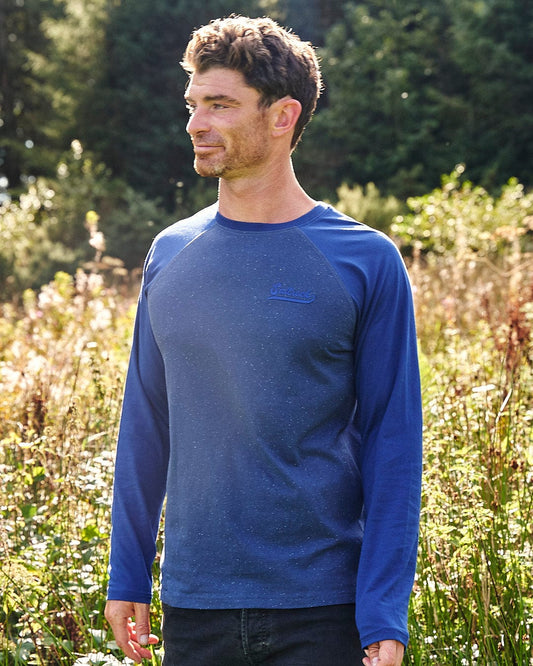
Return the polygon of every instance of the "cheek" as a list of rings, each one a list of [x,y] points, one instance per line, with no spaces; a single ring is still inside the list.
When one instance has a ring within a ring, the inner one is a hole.
[[[239,138],[240,142],[255,150],[261,150],[267,147],[269,138],[268,128],[262,123],[258,123],[254,125],[252,124],[247,126],[245,130],[241,133]]]

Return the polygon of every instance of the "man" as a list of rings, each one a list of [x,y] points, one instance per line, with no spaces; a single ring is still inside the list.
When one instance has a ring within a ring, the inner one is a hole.
[[[218,203],[168,228],[155,239],[145,265],[123,407],[116,463],[107,615],[118,644],[136,663],[149,656],[151,573],[161,509],[166,495],[164,555],[162,565],[163,636],[166,666],[216,666],[263,663],[278,666],[400,665],[408,638],[406,615],[416,562],[421,462],[421,406],[412,300],[404,266],[394,244],[379,233],[308,197],[292,170],[291,154],[314,110],[322,82],[313,48],[270,20],[234,17],[213,22],[193,33],[182,63],[190,77],[185,96],[191,114],[187,129],[194,146],[196,171],[202,176],[220,178]]]

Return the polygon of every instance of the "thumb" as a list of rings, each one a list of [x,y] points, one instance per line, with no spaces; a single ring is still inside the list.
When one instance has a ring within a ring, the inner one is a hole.
[[[367,656],[363,659],[363,663],[367,666],[377,666],[379,662],[379,657],[380,645],[379,643],[375,643],[368,646],[365,650]]]
[[[146,645],[149,643],[150,629],[150,606],[147,604],[134,603],[135,623],[135,627],[138,643],[142,645]]]

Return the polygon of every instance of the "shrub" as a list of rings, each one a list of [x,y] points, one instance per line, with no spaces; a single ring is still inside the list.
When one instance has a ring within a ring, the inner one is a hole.
[[[0,333],[0,468],[3,476],[0,494],[0,648],[8,664],[72,664],[77,654],[93,647],[105,648],[110,639],[103,623],[113,450],[132,325],[134,298],[106,288],[101,276],[78,271],[75,278],[61,272],[37,293],[29,290],[24,293],[22,312],[3,303]]]
[[[129,270],[140,267],[154,235],[172,220],[158,205],[111,176],[105,165],[94,163],[78,141],[74,141],[70,152],[58,166],[56,180],[39,179],[28,184],[27,191],[17,200],[4,199],[0,205],[0,288],[5,296],[20,294],[26,288],[36,289],[51,280],[57,271],[65,271],[73,275],[77,268],[92,257],[93,251],[89,245],[86,224],[86,213],[91,210],[98,211],[100,228],[106,235],[108,255],[118,257]]]
[[[391,195],[383,198],[374,183],[368,183],[366,187],[358,186],[350,187],[344,183],[337,191],[337,201],[335,205],[337,209],[355,219],[377,229],[388,232],[395,218],[405,211],[405,205]]]
[[[416,666],[435,663],[444,666],[528,665],[533,657],[533,501],[533,281],[532,260],[516,217],[517,211],[528,212],[528,195],[514,183],[494,201],[491,219],[486,218],[488,195],[457,185],[439,192],[432,193],[434,224],[443,225],[448,210],[468,220],[467,244],[450,240],[446,251],[419,246],[408,264],[414,293],[420,343],[425,423],[425,451],[419,561],[410,617],[411,643],[404,662]],[[71,665],[124,663],[103,620],[110,518],[113,455],[138,284],[134,275],[115,271],[105,257],[96,212],[84,217],[93,261],[73,276],[61,272],[40,290],[25,290],[19,308],[7,301],[0,306],[0,523],[0,647],[5,665]],[[157,593],[153,605],[153,626],[157,628],[161,611]],[[160,663],[160,651],[156,649],[152,663]]]
[[[411,615],[412,640],[407,662],[414,665],[431,663],[472,666],[529,664],[533,656],[533,550],[530,543],[533,530],[533,507],[530,491],[533,475],[533,269],[532,255],[524,250],[524,236],[519,233],[531,200],[516,183],[509,184],[498,201],[470,185],[460,187],[455,180],[444,184],[443,190],[419,201],[417,222],[406,238],[409,244],[415,237],[427,254],[416,253],[410,264],[423,362],[424,434],[425,459],[419,564]],[[438,234],[434,245],[419,233],[432,216],[433,229],[447,229],[450,235]],[[454,223],[447,227],[448,214]]]
[[[48,281],[53,273],[61,268],[72,270],[81,257],[74,251],[59,240],[52,240],[59,235],[56,233],[57,219],[49,213],[54,205],[55,192],[44,180],[40,179],[28,187],[27,193],[22,194],[18,202],[4,200],[0,206],[0,289],[5,297],[14,294],[19,294],[24,288],[31,287],[36,288]]]
[[[464,167],[460,165],[447,177],[443,178],[442,187],[425,196],[407,199],[411,214],[397,216],[390,230],[400,241],[403,247],[427,253],[431,252],[438,255],[463,256],[467,253],[478,258],[491,259],[502,253],[518,238],[526,239],[533,230],[533,193],[526,193],[524,187],[515,179],[511,179],[497,199],[488,194],[486,190],[467,181],[461,182]]]

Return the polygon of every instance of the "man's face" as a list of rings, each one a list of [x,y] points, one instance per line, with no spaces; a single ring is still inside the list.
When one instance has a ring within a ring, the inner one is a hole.
[[[189,82],[185,95],[190,114],[187,130],[192,139],[195,155],[194,168],[200,176],[224,178],[228,180],[251,175],[262,168],[268,160],[270,142],[268,109],[259,107],[260,94],[257,90],[247,85],[242,74],[234,70],[220,67],[213,67],[203,73],[194,73]]]

